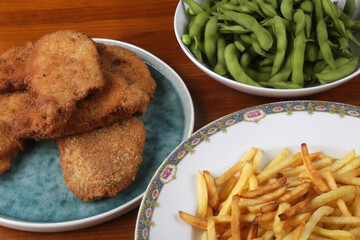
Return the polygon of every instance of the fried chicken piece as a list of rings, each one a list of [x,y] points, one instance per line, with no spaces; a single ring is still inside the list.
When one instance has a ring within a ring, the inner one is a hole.
[[[130,183],[134,180],[138,170],[138,167],[142,161],[142,153],[146,136],[146,132],[143,124],[139,118],[131,117],[117,122],[112,125],[101,128],[95,129],[89,132],[70,136],[57,140],[57,144],[61,152],[60,161],[63,171],[63,175],[67,186],[78,199],[85,201],[93,201],[105,197],[111,197],[115,196],[121,191],[130,185]]]
[[[16,156],[19,151],[23,150],[25,142],[21,139],[17,138],[12,130],[11,126],[14,119],[30,104],[32,97],[28,92],[24,91],[25,92],[16,92],[0,94],[0,158],[0,174],[4,173],[4,172],[10,168],[10,161]]]
[[[60,31],[46,35],[39,39],[31,53],[26,64],[26,69],[28,88],[31,94],[35,96],[34,102],[24,111],[23,116],[15,121],[15,128],[22,137],[32,138],[37,140],[48,138],[54,132],[58,131],[63,128],[67,121],[71,116],[76,107],[76,103],[89,95],[104,87],[105,81],[101,68],[99,55],[95,44],[90,37],[84,34],[68,30],[66,31]]]
[[[17,46],[11,48],[0,54],[0,93],[2,93],[17,90],[25,90],[26,88],[25,75],[26,77],[25,68],[25,64],[35,44],[32,42],[26,42],[28,43]]]
[[[101,60],[102,69],[107,80],[105,89],[87,98],[78,104],[77,110],[73,114],[63,130],[52,137],[59,137],[77,133],[85,132],[95,128],[111,124],[122,118],[135,114],[142,115],[146,113],[148,102],[153,98],[153,94],[156,88],[156,84],[143,60],[138,57],[135,53],[119,46],[112,46],[99,43],[97,45]]]

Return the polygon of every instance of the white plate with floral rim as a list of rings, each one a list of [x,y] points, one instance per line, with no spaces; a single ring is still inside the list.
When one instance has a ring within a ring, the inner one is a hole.
[[[354,149],[359,153],[360,143],[360,107],[333,102],[313,101],[287,101],[267,104],[253,107],[238,111],[223,117],[209,124],[196,132],[189,138],[183,142],[171,153],[160,167],[152,179],[143,198],[138,215],[135,233],[135,240],[178,239],[199,239],[201,231],[195,229],[180,219],[178,215],[179,210],[190,213],[195,214],[197,206],[196,174],[197,170],[207,170],[215,176],[219,175],[239,160],[240,157],[252,147],[258,147],[264,151],[262,168],[284,148],[288,146],[294,153],[300,151],[300,143],[307,143],[309,151],[321,151],[325,154],[339,157]]]

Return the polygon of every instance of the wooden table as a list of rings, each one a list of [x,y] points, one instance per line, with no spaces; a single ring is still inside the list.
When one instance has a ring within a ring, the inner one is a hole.
[[[178,0],[161,0],[157,1],[145,0],[124,1],[120,0],[76,0],[72,1],[64,0],[16,0],[14,1],[0,1],[0,51],[27,41],[34,41],[45,34],[64,29],[71,29],[88,34],[93,37],[113,39],[131,43],[152,53],[167,63],[180,75],[187,86],[193,99],[195,111],[195,130],[222,116],[238,110],[256,105],[290,99],[280,99],[260,97],[236,91],[217,82],[209,77],[197,68],[184,54],[176,41],[173,26],[173,19]],[[62,233],[35,233],[19,231],[0,227],[0,238],[8,240],[17,239],[34,239],[38,240],[73,239],[79,240],[94,239],[133,239],[138,207],[128,213],[112,221],[86,229]],[[302,99],[321,100],[338,102],[356,105],[360,105],[360,78],[357,78],[333,90],[321,94],[300,98]]]

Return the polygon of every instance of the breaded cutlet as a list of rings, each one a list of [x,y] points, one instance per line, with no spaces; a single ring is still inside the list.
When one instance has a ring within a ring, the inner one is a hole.
[[[21,92],[15,92],[0,94],[0,158],[0,174],[4,173],[4,172],[10,168],[10,161],[16,156],[18,152],[24,148],[24,140],[17,138],[12,130],[12,123],[15,118],[30,104],[32,97],[27,91],[23,91]]]
[[[142,153],[146,136],[146,132],[143,124],[139,118],[131,117],[117,122],[112,125],[101,128],[95,129],[89,132],[70,136],[56,140],[61,153],[60,160],[66,185],[78,199],[86,201],[93,201],[105,197],[111,197],[115,196],[129,185],[134,180],[138,170],[139,165],[142,161]]]
[[[153,97],[156,86],[156,84],[143,60],[138,57],[135,53],[119,46],[113,46],[97,43],[98,50],[100,55],[102,69],[106,79],[106,84],[104,89],[80,102],[62,131],[53,134],[52,137],[60,137],[72,134],[84,132],[91,130],[95,128],[111,124],[122,118],[130,116],[134,114],[143,115],[146,111],[148,103]]]
[[[11,48],[7,50],[0,54],[0,93],[3,93],[16,90],[25,90],[26,88],[25,75],[26,77],[25,68],[25,64],[35,44],[32,42],[26,42],[28,43],[17,46]]]
[[[34,101],[24,112],[20,118],[16,119],[14,126],[20,136],[38,140],[48,138],[53,132],[63,128],[67,121],[71,116],[76,107],[76,103],[91,94],[103,88],[105,84],[105,80],[100,63],[100,57],[95,44],[90,37],[84,34],[69,30],[47,34],[38,40],[26,63],[26,70],[27,88],[34,97]]]

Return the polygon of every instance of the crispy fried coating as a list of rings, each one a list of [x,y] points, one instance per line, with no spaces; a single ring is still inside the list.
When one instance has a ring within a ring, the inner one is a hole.
[[[60,161],[63,171],[63,175],[67,186],[78,199],[86,201],[91,201],[106,197],[111,197],[115,196],[133,181],[137,173],[139,164],[142,162],[142,153],[146,136],[146,132],[143,124],[139,118],[131,117],[117,122],[112,125],[101,128],[95,129],[89,132],[70,136],[57,140],[57,144],[61,152]]]
[[[21,139],[17,138],[13,132],[11,126],[13,121],[27,106],[31,101],[32,97],[29,93],[24,91],[25,92],[16,92],[0,94],[0,158],[0,174],[4,173],[4,172],[10,168],[10,162],[17,154],[21,150],[23,150],[25,142]]]
[[[156,88],[156,84],[143,60],[142,60],[133,52],[119,46],[112,46],[99,43],[97,45],[101,60],[101,66],[107,81],[105,88],[101,91],[94,95],[90,96],[78,104],[77,108],[63,130],[52,137],[59,137],[91,130],[95,128],[111,124],[122,118],[135,114],[142,115],[146,113],[148,102],[153,98],[153,94]]]
[[[25,90],[26,86],[25,75],[26,77],[25,68],[25,64],[31,52],[34,47],[34,42],[26,42],[28,43],[17,46],[11,48],[7,50],[0,54],[0,93],[3,93],[16,90]]]
[[[63,128],[67,121],[71,116],[76,107],[77,102],[85,98],[90,94],[104,87],[105,83],[105,79],[101,68],[99,55],[95,44],[90,37],[84,34],[69,30],[47,34],[38,40],[27,61],[26,65],[27,87],[31,94],[35,96],[35,100],[24,112],[21,118],[16,119],[14,124],[20,136],[24,137],[33,138],[37,140],[48,138],[54,132],[58,131]]]

